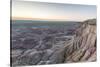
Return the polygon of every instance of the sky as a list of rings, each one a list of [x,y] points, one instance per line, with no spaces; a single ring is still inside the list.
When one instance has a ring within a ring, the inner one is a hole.
[[[42,2],[28,1],[12,0],[12,19],[16,19],[31,20],[53,20],[57,21],[55,20],[60,21],[82,21],[88,19],[96,18],[96,11],[97,13],[96,9],[96,6],[94,5],[85,5],[71,4],[67,4],[51,3]]]

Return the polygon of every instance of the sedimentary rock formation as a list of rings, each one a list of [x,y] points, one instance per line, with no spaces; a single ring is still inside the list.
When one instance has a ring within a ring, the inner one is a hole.
[[[82,22],[82,24],[74,31],[74,35],[70,35],[61,37],[51,37],[49,36],[53,36],[55,35],[50,35],[46,38],[43,38],[41,41],[41,37],[39,42],[38,43],[36,38],[35,40],[33,39],[28,39],[28,36],[26,40],[23,40],[23,42],[17,42],[15,43],[20,45],[21,46],[17,46],[19,45],[11,47],[16,49],[12,49],[11,57],[12,59],[12,64],[13,66],[20,65],[35,65],[50,64],[67,63],[71,62],[75,62],[92,61],[96,61],[96,20],[94,19],[92,20],[90,20]],[[23,43],[27,45],[25,47],[23,44]],[[30,38],[32,38],[31,36]],[[18,41],[20,41],[19,39]],[[36,44],[33,44],[34,43]],[[29,44],[31,45],[28,45]]]
[[[77,28],[76,34],[74,38],[75,38],[73,44],[73,52],[72,50],[71,54],[69,54],[65,53],[69,56],[66,56],[66,58],[65,62],[74,62],[89,61],[96,61],[96,21],[94,18],[93,20],[89,20],[84,22],[82,26],[78,29]]]

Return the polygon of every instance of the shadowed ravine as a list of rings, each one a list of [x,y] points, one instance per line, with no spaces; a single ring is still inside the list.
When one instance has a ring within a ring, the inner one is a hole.
[[[71,35],[67,35],[62,33],[56,34],[58,33],[54,34],[49,34],[49,35],[44,32],[44,34],[43,35],[31,34],[24,34],[20,35],[17,37],[15,37],[19,39],[17,41],[12,38],[13,39],[12,44],[12,53],[11,51],[12,64],[13,66],[24,65],[36,65],[53,64],[63,63],[76,62],[92,61],[96,61],[96,21],[94,18],[93,20],[89,20],[82,22],[82,23],[79,27],[78,26],[76,30],[74,30],[74,34]],[[23,37],[25,36],[27,36],[25,40]],[[40,40],[39,41],[39,42],[36,41]],[[34,36],[34,40],[33,38]],[[13,44],[14,42],[14,46]],[[46,36],[48,37],[45,37]]]

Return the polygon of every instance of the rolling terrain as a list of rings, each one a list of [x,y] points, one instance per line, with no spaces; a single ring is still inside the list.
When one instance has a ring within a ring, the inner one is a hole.
[[[80,22],[58,23],[50,24],[49,22],[48,24],[46,23],[42,24],[38,23],[32,24],[28,23],[24,23],[18,24],[19,23],[13,24],[11,25],[13,25],[12,27],[11,44],[11,56],[12,64],[13,66],[26,65],[36,65],[53,64],[65,63],[76,62],[81,62],[96,61],[96,19],[91,19],[86,21]]]

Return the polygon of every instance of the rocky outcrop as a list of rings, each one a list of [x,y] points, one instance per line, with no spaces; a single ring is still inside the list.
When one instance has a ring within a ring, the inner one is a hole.
[[[28,40],[24,40],[23,43],[27,44],[27,45],[25,45],[27,46],[21,45],[25,47],[22,48],[24,49],[18,49],[21,47],[15,48],[17,49],[12,49],[11,57],[12,59],[12,64],[13,66],[24,65],[35,65],[52,64],[64,63],[75,62],[92,61],[96,61],[96,20],[94,19],[92,20],[90,20],[82,22],[82,24],[74,31],[74,35],[70,35],[61,37],[52,37],[48,36],[49,38],[42,40],[45,41],[45,45],[41,40],[39,43],[37,43],[37,41],[33,39]],[[32,45],[34,44],[32,43],[36,43],[36,45]],[[28,45],[29,44],[30,42],[30,45]],[[38,47],[37,45],[38,44]]]
[[[74,38],[73,47],[73,52],[72,50],[71,54],[69,54],[65,53],[67,54],[65,62],[74,62],[89,61],[96,61],[96,20],[94,19],[92,20],[90,20],[83,22],[82,26],[80,26],[80,28],[76,30],[76,33]]]

